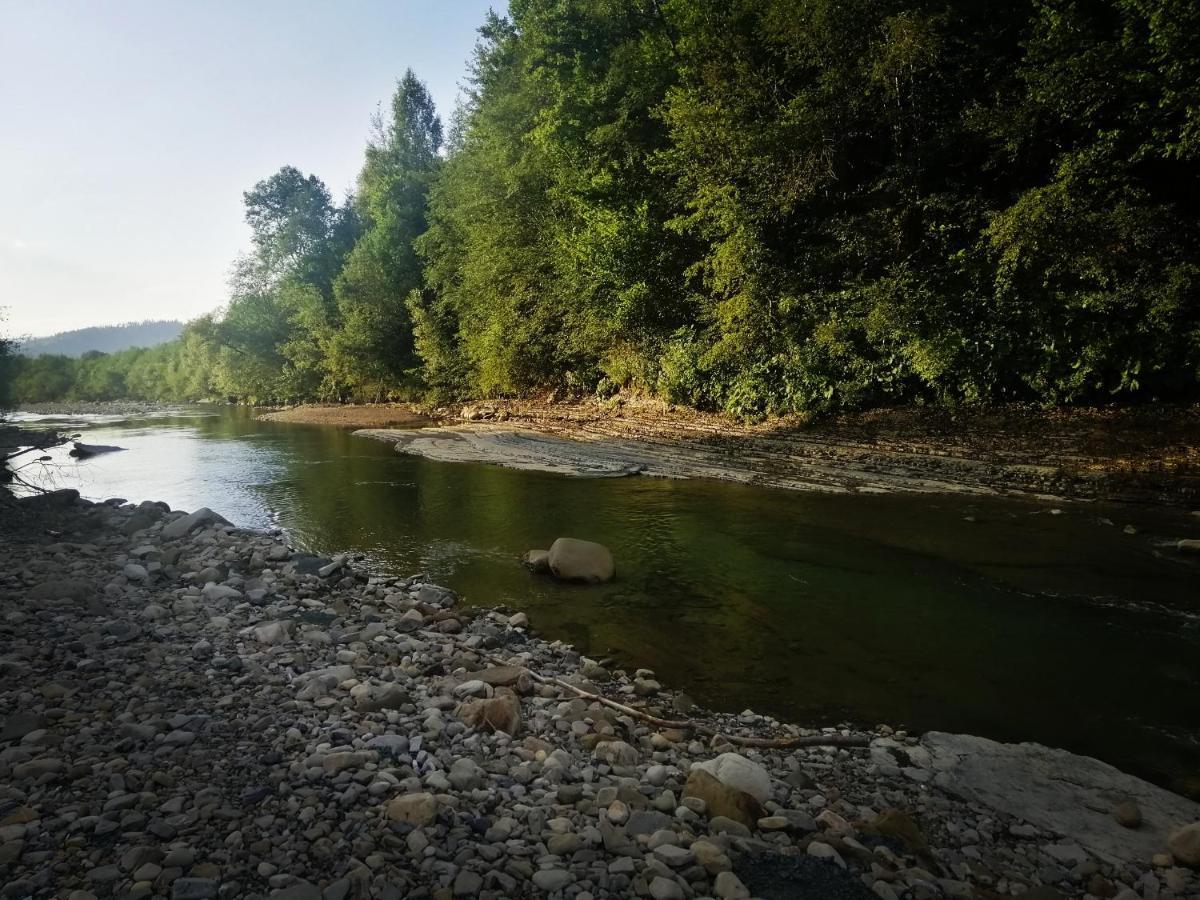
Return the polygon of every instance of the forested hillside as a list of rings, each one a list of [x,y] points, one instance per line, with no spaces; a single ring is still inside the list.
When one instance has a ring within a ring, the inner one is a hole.
[[[1056,404],[1196,394],[1200,369],[1200,6],[1190,0],[1117,0],[992,3],[877,0],[511,0],[509,17],[483,22],[466,98],[445,133],[422,82],[407,72],[370,139],[354,197],[339,206],[319,179],[286,166],[245,194],[254,247],[237,265],[232,294],[221,311],[189,324],[183,338],[167,348],[74,365],[66,391],[79,395],[218,396],[257,402],[500,395],[550,388],[606,394],[625,389],[746,416],[914,402],[947,404],[1025,400]],[[16,394],[53,393],[61,360],[19,362]]]
[[[112,353],[135,347],[149,348],[175,340],[181,335],[184,325],[182,321],[165,320],[123,323],[119,325],[91,327],[58,333],[45,337],[26,338],[19,343],[19,352],[27,357],[45,354],[78,357],[88,352]]]

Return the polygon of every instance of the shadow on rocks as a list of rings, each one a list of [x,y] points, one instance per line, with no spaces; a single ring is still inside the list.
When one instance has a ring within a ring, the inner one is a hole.
[[[771,854],[764,854],[746,858],[735,867],[735,871],[754,897],[764,900],[878,900],[877,896],[863,885],[856,874],[842,869],[835,864],[807,856],[788,857]]]

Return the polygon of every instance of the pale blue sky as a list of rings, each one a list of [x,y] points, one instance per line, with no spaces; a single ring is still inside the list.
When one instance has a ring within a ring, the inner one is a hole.
[[[374,109],[388,98],[406,66],[427,82],[445,122],[467,69],[478,28],[489,8],[505,9],[505,0],[190,0],[0,0],[0,310],[7,307],[3,333],[40,335],[72,328],[150,318],[191,318],[223,303],[230,262],[249,240],[241,209],[242,192],[286,163],[321,177],[338,199],[354,184]]]

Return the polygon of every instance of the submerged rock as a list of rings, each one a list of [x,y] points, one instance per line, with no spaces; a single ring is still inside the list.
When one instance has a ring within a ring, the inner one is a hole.
[[[77,440],[74,444],[73,449],[68,452],[70,456],[78,458],[86,458],[100,454],[123,451],[127,449],[119,446],[86,444]]]
[[[550,572],[549,557],[549,551],[545,550],[529,550],[522,556],[522,562],[530,571],[540,574],[546,574]]]

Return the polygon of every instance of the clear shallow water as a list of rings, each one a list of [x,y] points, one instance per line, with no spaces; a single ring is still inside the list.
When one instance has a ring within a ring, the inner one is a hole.
[[[748,707],[806,725],[845,721],[970,732],[1007,740],[1035,740],[1095,756],[1184,792],[1200,797],[1200,566],[1166,548],[1166,541],[1200,534],[1200,520],[1180,511],[931,496],[832,496],[768,490],[718,482],[627,479],[584,480],[484,466],[440,463],[396,454],[390,447],[337,429],[255,421],[245,410],[201,410],[148,418],[80,417],[42,423],[81,430],[84,441],[130,448],[79,462],[57,451],[54,484],[78,487],[87,498],[163,499],[176,508],[212,507],[240,526],[283,528],[294,543],[318,553],[358,550],[377,567],[403,575],[423,571],[476,603],[525,609],[541,633],[570,641],[586,652],[650,668],[706,705],[735,711]],[[563,586],[528,574],[516,560],[562,534],[598,540],[614,549],[618,580],[596,588]]]

